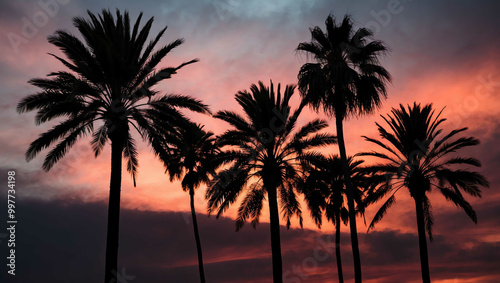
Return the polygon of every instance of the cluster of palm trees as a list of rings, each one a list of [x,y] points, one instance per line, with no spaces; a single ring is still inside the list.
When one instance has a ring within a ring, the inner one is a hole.
[[[298,45],[297,50],[311,56],[314,62],[304,64],[298,74],[298,88],[302,101],[297,109],[291,110],[290,101],[296,86],[266,85],[260,82],[234,96],[243,112],[219,111],[212,115],[207,105],[196,99],[182,95],[160,94],[154,87],[197,59],[188,61],[178,66],[158,69],[158,65],[170,51],[183,43],[181,38],[167,45],[156,48],[166,29],[162,29],[153,40],[147,42],[153,18],[141,26],[142,12],[132,26],[129,14],[117,11],[115,16],[106,9],[100,14],[88,13],[89,19],[75,17],[74,23],[83,40],[61,29],[47,39],[62,51],[67,59],[52,55],[70,70],[49,73],[48,78],[33,79],[28,82],[42,90],[38,93],[27,96],[17,106],[18,113],[37,110],[36,125],[62,117],[66,118],[30,144],[26,154],[28,162],[49,146],[54,145],[45,158],[42,168],[47,171],[64,156],[79,138],[92,134],[92,147],[97,158],[107,142],[111,142],[111,172],[105,269],[105,283],[113,282],[113,271],[117,270],[122,159],[133,178],[135,187],[138,164],[136,142],[131,133],[134,128],[164,164],[166,174],[173,180],[180,179],[183,190],[189,192],[201,282],[205,282],[202,252],[194,204],[195,189],[205,183],[209,214],[221,215],[242,196],[236,219],[236,231],[248,221],[256,228],[266,200],[269,207],[273,276],[274,282],[282,282],[282,270],[280,236],[280,216],[289,228],[293,217],[298,217],[302,227],[301,195],[316,224],[321,228],[323,216],[336,226],[336,254],[339,282],[343,282],[339,237],[341,224],[349,224],[356,282],[361,282],[361,262],[357,236],[356,215],[364,214],[366,207],[382,199],[386,200],[374,217],[369,229],[381,220],[387,210],[395,201],[395,193],[405,187],[415,201],[423,282],[430,282],[425,231],[432,240],[432,211],[428,193],[434,188],[462,209],[476,223],[476,214],[461,192],[480,197],[480,188],[489,184],[479,173],[455,166],[460,165],[481,166],[477,159],[452,155],[458,149],[479,144],[476,138],[455,138],[464,128],[442,135],[439,125],[446,120],[435,114],[431,105],[401,107],[385,117],[389,130],[377,124],[381,139],[364,138],[384,149],[348,156],[343,131],[343,121],[348,117],[373,113],[387,94],[386,87],[391,78],[386,69],[379,64],[379,57],[388,50],[381,41],[370,41],[371,31],[364,28],[355,30],[349,15],[339,22],[331,15],[326,20],[326,32],[319,27],[310,28],[312,40]],[[229,124],[231,128],[218,136],[186,118],[182,109],[210,115]],[[324,120],[301,121],[304,125],[297,129],[299,117],[306,105],[335,119],[337,134],[324,132],[328,125]],[[326,155],[320,149],[334,144],[338,145],[340,155]],[[359,156],[375,157],[383,161],[366,166]]]

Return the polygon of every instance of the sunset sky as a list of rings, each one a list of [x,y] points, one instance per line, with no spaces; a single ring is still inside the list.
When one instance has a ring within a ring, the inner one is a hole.
[[[160,66],[174,66],[197,57],[200,62],[187,66],[156,88],[162,93],[178,93],[201,99],[214,112],[221,110],[239,110],[233,94],[261,80],[266,83],[296,84],[299,68],[310,59],[294,50],[298,44],[311,39],[309,27],[319,26],[324,30],[324,21],[330,12],[340,19],[348,12],[358,26],[374,29],[376,39],[384,41],[391,51],[380,61],[394,78],[383,106],[375,114],[345,121],[346,149],[350,155],[372,148],[360,135],[377,136],[375,122],[399,104],[432,103],[448,120],[443,125],[445,131],[469,126],[465,135],[478,137],[482,144],[460,154],[479,158],[483,165],[478,171],[486,176],[491,185],[483,190],[483,198],[468,198],[478,215],[478,225],[474,224],[464,213],[437,193],[430,194],[435,216],[434,241],[428,245],[432,282],[500,282],[500,116],[500,22],[498,1],[402,1],[240,0],[105,1],[47,0],[23,1],[2,1],[0,12],[0,83],[1,87],[0,116],[0,167],[6,181],[8,170],[16,170],[19,223],[18,280],[0,282],[94,282],[103,274],[106,218],[110,171],[110,147],[95,159],[87,137],[83,139],[49,172],[42,172],[41,166],[47,150],[27,164],[23,155],[30,143],[56,122],[35,126],[33,113],[18,115],[15,110],[16,104],[26,95],[38,92],[26,81],[66,68],[47,53],[61,53],[45,40],[59,28],[76,33],[72,23],[73,16],[86,16],[86,9],[99,14],[103,8],[128,10],[134,20],[142,10],[144,18],[155,17],[152,35],[167,25],[168,29],[160,44],[166,44],[178,38],[184,38],[186,42],[169,54]],[[179,181],[170,183],[161,164],[145,142],[140,142],[137,188],[124,170],[122,184],[122,209],[119,266],[125,268],[127,275],[136,276],[131,282],[197,282],[196,249],[189,216],[189,195],[181,190]],[[195,198],[208,282],[272,282],[271,256],[268,215],[266,210],[256,231],[248,225],[239,232],[234,231],[235,204],[220,220],[207,216],[203,187],[196,192]],[[414,204],[407,191],[399,191],[396,203],[374,230],[368,233],[362,218],[358,220],[364,282],[420,282],[420,269]],[[334,246],[327,237],[333,233],[333,225],[327,224],[320,230],[313,224],[304,205],[305,226],[301,230],[295,218],[291,230],[281,229],[283,268],[291,282],[337,282],[334,254],[324,260],[317,260],[317,267],[303,266],[316,250]],[[352,278],[352,260],[347,226],[343,226],[342,242],[344,271],[347,278]],[[227,129],[227,124],[205,115],[190,115],[218,135]],[[4,263],[7,251],[0,224],[0,279],[6,276]],[[307,110],[301,117],[302,123],[323,115]],[[1,210],[6,211],[6,189],[4,185],[0,195]],[[366,221],[370,221],[381,203],[367,210]],[[299,94],[295,93],[292,106],[297,108]],[[336,154],[339,149],[333,146],[324,150]],[[335,126],[332,120],[328,131],[335,132]],[[48,9],[42,3],[57,3]]]

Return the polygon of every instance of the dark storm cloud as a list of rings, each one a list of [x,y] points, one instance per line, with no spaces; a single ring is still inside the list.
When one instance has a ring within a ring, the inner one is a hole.
[[[418,254],[417,239],[414,234],[406,233],[402,233],[396,230],[391,230],[389,231],[382,231],[374,233],[371,232],[364,235],[364,244],[368,248],[364,251],[365,255],[365,261],[369,261],[373,266],[386,265],[392,263],[399,263],[418,262]]]
[[[106,217],[106,205],[102,203],[85,203],[75,200],[43,201],[24,198],[18,200],[17,212],[18,222],[16,229],[16,281],[5,274],[5,257],[0,261],[1,277],[10,280],[1,282],[96,282],[102,277],[102,268],[104,261]],[[127,275],[135,276],[134,282],[197,282],[196,252],[189,215],[184,213],[140,211],[123,209],[121,216],[120,247],[120,268],[124,268]],[[208,282],[269,282],[272,273],[271,269],[269,227],[266,223],[260,224],[256,231],[247,226],[240,232],[234,232],[234,221],[226,218],[217,219],[198,215]],[[404,281],[404,272],[411,273],[418,277],[418,241],[416,235],[387,230],[360,234],[360,240],[363,244],[363,262],[366,267],[365,275],[367,279],[399,278]],[[303,282],[320,282],[336,278],[335,263],[333,253],[333,238],[307,229],[282,229],[282,244],[284,263],[284,272],[290,271],[290,278],[308,278]],[[499,264],[500,252],[498,243],[476,242],[471,245],[453,246],[443,240],[454,235],[436,235],[435,240],[429,247],[433,278],[447,278],[454,273],[464,279],[474,274],[499,274],[494,267]],[[347,279],[351,276],[348,234],[343,234],[344,267]],[[0,254],[8,254],[4,239],[2,239]],[[311,263],[316,259],[316,267]],[[325,257],[329,250],[331,254]]]
[[[17,269],[16,282],[94,282],[101,278],[105,247],[106,205],[102,203],[83,203],[73,200],[45,201],[22,199],[18,201],[17,214],[19,222],[16,229],[17,241]],[[196,252],[189,215],[184,213],[168,213],[128,210],[121,210],[120,266],[126,267],[126,273],[136,276],[135,282],[174,282],[195,282],[197,278]],[[234,221],[225,217],[218,220],[199,215],[199,222],[204,248],[207,276],[218,282],[235,282],[239,278],[245,278],[252,282],[271,277],[268,225],[262,223],[256,231],[247,227],[237,234],[234,230]],[[283,234],[283,240],[295,241],[305,232],[298,230]],[[5,257],[1,256],[2,275],[5,279]],[[8,254],[3,241],[1,255]],[[2,203],[7,202],[2,198]]]

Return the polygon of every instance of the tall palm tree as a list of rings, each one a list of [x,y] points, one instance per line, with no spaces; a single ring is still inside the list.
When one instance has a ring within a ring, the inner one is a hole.
[[[300,192],[304,194],[305,200],[313,219],[319,228],[321,228],[323,215],[335,225],[335,243],[337,267],[339,282],[344,282],[342,268],[340,244],[340,233],[341,221],[347,226],[348,220],[348,209],[346,208],[344,198],[346,194],[344,178],[342,170],[342,161],[338,155],[329,155],[318,159],[311,167],[304,182],[300,186]],[[363,191],[368,185],[368,179],[360,166],[365,161],[359,160],[355,160],[351,157],[348,158],[350,176],[354,189],[354,200],[358,204],[358,208],[363,208],[362,204]],[[363,209],[357,209],[356,213],[363,213]]]
[[[229,146],[220,154],[221,158],[225,159],[228,167],[220,172],[211,187],[207,190],[208,206],[209,213],[217,210],[217,218],[243,193],[245,196],[238,210],[238,215],[236,223],[236,231],[240,229],[249,217],[254,228],[258,224],[263,206],[263,202],[267,194],[270,216],[270,223],[273,275],[274,282],[282,283],[282,267],[278,202],[279,198],[284,221],[289,229],[290,220],[294,215],[298,216],[302,226],[302,212],[296,196],[296,187],[303,175],[303,170],[320,154],[313,150],[319,147],[333,144],[336,140],[335,136],[318,132],[327,127],[327,122],[317,119],[308,123],[292,134],[298,117],[302,108],[298,108],[291,115],[289,103],[294,91],[294,85],[287,85],[282,95],[279,83],[276,91],[271,81],[270,88],[261,83],[257,84],[250,87],[251,92],[241,91],[235,95],[238,103],[243,109],[245,117],[231,111],[220,111],[214,116],[225,121],[235,128],[227,131],[220,137],[219,146]]]
[[[211,181],[210,176],[216,168],[216,155],[218,151],[215,142],[215,137],[212,132],[206,132],[201,125],[192,124],[178,129],[178,133],[174,135],[171,134],[165,138],[170,141],[165,147],[167,159],[163,161],[170,177],[170,181],[177,179],[182,179],[181,184],[184,191],[188,191],[190,196],[190,205],[198,256],[200,281],[204,283],[205,279],[201,243],[198,228],[194,200],[195,189],[202,184],[207,184]]]
[[[323,109],[327,115],[335,117],[339,150],[343,165],[343,172],[345,177],[352,248],[355,273],[355,282],[360,283],[362,279],[361,270],[361,262],[359,252],[353,194],[353,187],[349,178],[347,158],[343,130],[343,121],[350,116],[371,113],[381,104],[381,97],[386,97],[386,84],[391,78],[387,70],[380,65],[378,57],[387,52],[387,47],[380,41],[366,41],[374,33],[368,29],[364,28],[354,30],[350,16],[346,15],[341,23],[337,23],[333,16],[329,15],[326,20],[326,33],[317,26],[310,29],[312,38],[310,42],[303,42],[298,45],[297,50],[313,57],[316,63],[307,63],[302,66],[298,75],[298,85],[301,95],[307,104],[317,111]]]
[[[364,137],[368,141],[384,149],[385,152],[372,151],[359,154],[365,156],[373,156],[381,159],[385,162],[371,166],[370,171],[378,174],[378,185],[371,188],[367,191],[366,203],[371,204],[391,194],[375,215],[370,225],[369,230],[382,219],[386,212],[396,201],[395,194],[402,188],[407,188],[415,203],[419,242],[422,278],[423,282],[430,282],[426,235],[425,230],[432,242],[432,233],[433,217],[431,205],[428,195],[433,189],[441,193],[445,198],[464,210],[467,215],[477,224],[477,217],[472,207],[463,196],[462,192],[475,197],[481,197],[480,187],[490,186],[488,182],[479,172],[453,168],[458,165],[469,165],[477,167],[481,166],[479,160],[469,157],[459,157],[455,153],[458,149],[479,145],[479,140],[472,137],[462,137],[454,139],[456,135],[466,130],[467,128],[456,129],[445,135],[440,136],[442,130],[437,127],[446,120],[440,117],[441,112],[434,117],[434,111],[431,103],[422,107],[418,104],[414,103],[413,107],[400,105],[399,109],[393,108],[390,114],[383,118],[390,127],[390,132],[377,123],[378,130],[382,140]]]
[[[56,143],[44,160],[43,169],[47,171],[68,152],[78,139],[91,134],[93,138],[91,142],[96,157],[101,153],[108,140],[111,142],[111,175],[108,216],[105,270],[105,283],[109,283],[117,269],[122,158],[126,160],[128,172],[132,175],[134,186],[138,166],[136,144],[129,128],[134,127],[143,138],[147,139],[154,149],[161,149],[161,140],[156,131],[161,128],[164,132],[171,132],[176,125],[187,120],[177,109],[182,108],[204,113],[208,112],[207,106],[195,99],[180,95],[165,95],[158,97],[153,87],[173,74],[182,67],[198,60],[192,60],[175,67],[157,69],[158,64],[170,51],[183,43],[181,38],[152,52],[167,28],[165,27],[146,45],[147,38],[153,22],[153,17],[141,27],[142,12],[131,28],[129,14],[116,11],[116,19],[110,11],[104,10],[98,15],[88,12],[89,20],[79,17],[74,17],[73,22],[84,41],[63,30],[57,30],[54,35],[48,37],[48,41],[62,51],[67,59],[51,54],[70,70],[49,73],[47,78],[36,78],[28,82],[35,86],[41,88],[41,92],[27,96],[17,106],[18,113],[37,110],[36,125],[61,117],[65,119],[31,143],[26,153],[26,158],[28,162],[44,149]]]

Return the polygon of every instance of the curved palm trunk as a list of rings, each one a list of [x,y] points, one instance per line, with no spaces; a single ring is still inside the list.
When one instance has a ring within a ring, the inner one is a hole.
[[[193,223],[194,232],[195,236],[197,249],[198,259],[199,268],[200,282],[205,283],[205,279],[203,263],[202,251],[200,238],[198,228],[196,214],[194,204],[194,191],[191,187],[189,191],[190,197],[190,204]]]
[[[104,282],[107,283],[114,282],[116,276],[118,255],[119,233],[120,196],[121,194],[121,179],[123,142],[115,139],[111,145],[111,172],[110,189],[108,211],[107,238],[106,247],[105,270],[105,278]]]
[[[343,283],[344,282],[343,277],[342,264],[341,259],[340,240],[340,214],[339,212],[336,216],[336,224],[335,247],[336,255],[337,267],[338,273],[339,283]]]
[[[414,198],[416,206],[416,210],[417,222],[419,242],[420,258],[421,267],[422,281],[424,283],[430,283],[430,275],[428,259],[427,243],[426,240],[425,223],[423,209],[422,205],[422,201]]]
[[[282,283],[282,260],[281,256],[280,235],[279,214],[277,202],[277,195],[276,186],[272,186],[272,187],[268,189],[268,196],[270,215],[270,221],[271,243],[272,254],[273,276],[273,283]]]
[[[353,192],[352,184],[350,178],[349,170],[344,140],[343,129],[343,119],[340,117],[336,117],[336,123],[338,143],[340,155],[341,156],[343,173],[346,187],[346,192],[348,207],[349,216],[350,232],[354,266],[355,279],[355,283],[362,283],[361,263],[358,242],[355,212]]]

